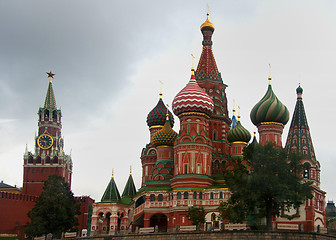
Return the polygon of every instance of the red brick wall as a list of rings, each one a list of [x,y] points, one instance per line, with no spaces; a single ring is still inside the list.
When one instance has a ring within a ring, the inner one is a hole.
[[[0,192],[0,234],[4,233],[11,234],[17,234],[21,237],[25,236],[23,230],[24,226],[29,220],[28,215],[27,217],[28,212],[32,209],[39,197],[28,195],[19,194],[4,192]]]

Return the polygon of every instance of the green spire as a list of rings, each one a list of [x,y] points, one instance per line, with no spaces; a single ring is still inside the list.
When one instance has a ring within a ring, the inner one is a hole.
[[[125,197],[132,197],[136,194],[136,190],[133,179],[131,174],[130,173],[128,180],[126,184],[123,192],[122,195],[123,199]]]
[[[57,109],[56,104],[56,102],[53,90],[51,78],[50,79],[49,84],[45,100],[44,107],[45,108],[49,109],[50,110]]]
[[[121,200],[120,195],[116,184],[114,180],[113,175],[101,199],[101,202],[117,202]]]
[[[316,158],[309,129],[308,123],[305,112],[304,105],[302,99],[302,94],[303,90],[299,85],[297,93],[297,100],[294,112],[287,139],[286,144],[286,148],[290,151],[295,151],[303,156],[304,159],[308,158],[316,162]]]

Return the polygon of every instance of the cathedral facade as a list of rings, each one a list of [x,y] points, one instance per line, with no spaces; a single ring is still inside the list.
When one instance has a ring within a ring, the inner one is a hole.
[[[94,204],[90,213],[91,221],[88,227],[91,234],[123,232],[133,232],[137,228],[156,227],[156,231],[176,231],[179,227],[192,225],[192,221],[187,217],[187,209],[192,206],[204,207],[205,213],[205,219],[204,230],[219,230],[229,223],[219,221],[217,208],[221,202],[227,201],[230,196],[230,191],[224,183],[223,172],[230,168],[227,161],[231,157],[242,157],[243,149],[251,141],[251,134],[245,129],[240,121],[240,116],[229,117],[226,93],[227,86],[223,81],[221,74],[218,70],[212,49],[212,38],[215,28],[208,18],[201,26],[201,30],[203,37],[202,45],[203,49],[196,70],[192,69],[190,79],[186,86],[178,92],[172,102],[172,111],[180,120],[179,133],[175,132],[172,128],[174,124],[174,117],[164,104],[161,92],[158,103],[148,115],[147,124],[149,128],[150,142],[146,144],[141,153],[142,173],[141,188],[136,192],[131,173],[121,197],[112,177],[100,202]],[[313,199],[308,200],[298,209],[282,212],[280,217],[273,219],[273,230],[318,231],[323,232],[326,226],[324,207],[325,203],[325,192],[320,189],[320,164],[316,159],[302,100],[303,89],[299,86],[297,90],[297,101],[285,147],[290,151],[296,151],[302,154],[305,166],[304,181],[313,181]],[[251,120],[258,129],[259,137],[259,144],[264,145],[270,141],[279,147],[283,147],[282,140],[283,129],[289,120],[289,112],[284,104],[282,104],[273,91],[270,77],[269,84],[265,95],[255,106],[251,111]]]

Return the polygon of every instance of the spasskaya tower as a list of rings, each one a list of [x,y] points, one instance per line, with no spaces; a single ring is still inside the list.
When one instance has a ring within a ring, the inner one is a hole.
[[[62,127],[61,120],[62,115],[60,109],[57,109],[52,83],[55,74],[50,71],[48,74],[49,80],[49,85],[43,107],[40,107],[38,111],[38,133],[35,137],[35,143],[34,152],[28,151],[27,146],[24,156],[24,165],[23,186],[22,193],[32,195],[40,195],[42,191],[44,183],[50,175],[56,175],[64,177],[65,181],[71,186],[72,164],[71,156],[65,154],[63,150],[64,142],[61,131]]]

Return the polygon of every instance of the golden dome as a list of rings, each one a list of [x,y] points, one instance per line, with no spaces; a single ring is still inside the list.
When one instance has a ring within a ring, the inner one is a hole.
[[[209,13],[207,13],[207,17],[206,21],[202,24],[200,28],[201,30],[205,27],[209,27],[213,29],[214,31],[215,28],[213,24],[209,21]]]

